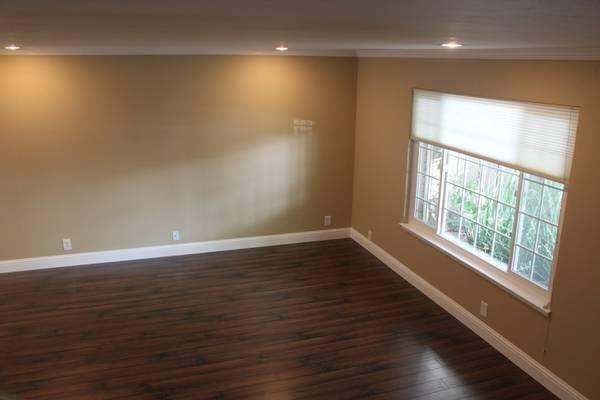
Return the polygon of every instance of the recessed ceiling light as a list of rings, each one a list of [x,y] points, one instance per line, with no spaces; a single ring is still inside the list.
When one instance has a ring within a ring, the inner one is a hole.
[[[281,43],[280,44],[280,45],[276,47],[276,50],[282,52],[284,52],[288,50],[288,48],[283,42]]]
[[[11,51],[16,51],[21,49],[21,47],[15,44],[12,44],[5,46],[5,49]]]
[[[449,42],[441,44],[442,47],[453,49],[463,47],[463,45],[453,40],[449,41]]]

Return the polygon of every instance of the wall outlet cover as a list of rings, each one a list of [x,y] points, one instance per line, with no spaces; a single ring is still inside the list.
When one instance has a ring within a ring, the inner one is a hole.
[[[487,302],[483,301],[481,301],[480,306],[480,316],[484,318],[488,317],[487,316],[488,310],[488,306]]]
[[[64,251],[68,251],[72,250],[72,243],[70,238],[66,238],[62,240],[63,248]]]

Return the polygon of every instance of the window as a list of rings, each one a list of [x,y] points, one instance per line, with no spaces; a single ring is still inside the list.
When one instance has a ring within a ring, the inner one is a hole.
[[[445,195],[444,215],[444,223],[441,228],[444,236],[457,242],[473,251],[491,263],[505,269],[509,259],[515,215],[518,176],[518,171],[472,157],[466,156],[456,152],[448,151],[447,156],[446,180],[447,184]]]
[[[544,288],[548,288],[558,236],[562,201],[564,194],[564,185],[528,174],[523,174],[522,192],[518,218],[518,227],[516,236],[515,255],[513,265],[513,270],[520,275]]]
[[[564,184],[434,145],[417,142],[417,163],[413,214],[413,218],[427,226],[437,234],[495,267],[506,272],[512,272],[546,290],[549,286],[558,233],[564,188]]]
[[[551,286],[564,203],[573,155],[579,112],[577,107],[497,100],[456,95],[417,89],[413,97],[411,190],[408,224],[416,232],[453,255],[457,254],[469,264],[486,270],[485,274],[505,286],[514,284],[522,290],[540,293],[548,300],[548,291]]]
[[[442,159],[442,149],[429,145],[422,145],[419,149],[419,158],[416,183],[415,216],[428,225],[433,227],[437,226],[440,189],[441,185]]]

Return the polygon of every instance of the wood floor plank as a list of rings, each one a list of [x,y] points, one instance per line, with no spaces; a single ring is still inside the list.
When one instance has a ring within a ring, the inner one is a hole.
[[[281,399],[555,399],[551,394],[487,344],[350,239],[337,240],[120,263],[6,274],[0,275],[0,390],[28,399],[86,400]]]

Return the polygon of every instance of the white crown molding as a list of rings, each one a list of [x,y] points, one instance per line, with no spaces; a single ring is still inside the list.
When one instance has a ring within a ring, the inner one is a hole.
[[[437,49],[418,50],[400,49],[364,49],[355,51],[358,58],[418,58],[453,59],[481,59],[514,60],[600,60],[600,48],[552,48],[544,49],[540,48],[518,49],[470,49],[466,48],[454,49]]]
[[[537,381],[562,400],[587,400],[587,398],[556,375],[485,323],[449,297],[415,273],[394,257],[353,228],[351,228],[350,237],[375,256],[387,266],[457,319]]]
[[[444,49],[440,48],[428,49],[370,49],[348,50],[297,50],[284,52],[272,51],[259,51],[239,49],[212,49],[178,48],[153,49],[141,48],[124,48],[120,49],[108,48],[81,48],[62,50],[50,50],[42,48],[28,48],[22,51],[16,52],[0,51],[0,56],[220,56],[279,56],[377,58],[437,59],[479,59],[502,60],[600,60],[600,48],[571,48],[549,49],[532,48],[528,49]]]
[[[350,238],[350,228],[332,229],[240,238],[199,242],[152,246],[146,247],[60,255],[0,261],[0,273],[4,273],[95,264],[184,255],[205,253],[230,250],[279,245],[345,238]]]
[[[285,52],[281,52],[273,50],[265,51],[261,51],[238,49],[207,49],[185,48],[159,48],[155,49],[141,48],[83,48],[52,50],[41,48],[33,48],[29,47],[17,52],[11,52],[0,49],[0,56],[289,56],[312,57],[345,57],[356,58],[358,54],[353,50],[290,50]]]

